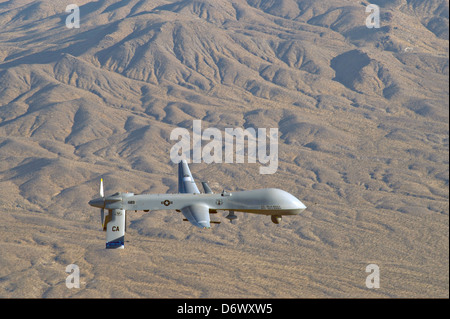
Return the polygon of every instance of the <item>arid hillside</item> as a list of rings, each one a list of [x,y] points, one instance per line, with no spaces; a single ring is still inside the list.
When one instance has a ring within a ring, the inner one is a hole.
[[[348,1],[280,0],[133,0],[63,1],[0,0],[0,210],[4,222],[0,226],[0,297],[67,297],[223,298],[382,297],[449,297],[449,2],[445,0]],[[259,174],[260,163],[193,163],[189,165],[198,185],[207,180],[215,192],[274,187],[289,191],[309,207],[303,215],[286,217],[277,226],[266,216],[237,213],[239,220],[231,225],[221,212],[211,218],[222,222],[205,231],[191,226],[178,212],[128,212],[126,247],[123,251],[105,251],[99,211],[86,203],[97,195],[100,178],[104,178],[105,192],[168,193],[177,192],[177,165],[171,161],[170,150],[176,142],[169,137],[174,128],[192,129],[193,120],[201,120],[202,128],[278,128],[278,170],[273,174]],[[65,267],[70,264],[79,265],[82,283],[79,289],[67,289]],[[380,289],[366,288],[366,265],[375,264],[380,267]],[[380,29],[366,27],[366,7],[371,3],[379,6]],[[67,28],[67,5],[79,5],[80,28]]]

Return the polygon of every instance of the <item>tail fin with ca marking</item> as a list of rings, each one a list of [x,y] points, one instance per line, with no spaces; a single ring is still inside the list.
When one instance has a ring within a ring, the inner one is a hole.
[[[113,209],[108,211],[108,215],[106,216],[105,223],[104,227],[106,228],[106,249],[124,249],[124,241],[126,222],[126,211],[121,209]]]

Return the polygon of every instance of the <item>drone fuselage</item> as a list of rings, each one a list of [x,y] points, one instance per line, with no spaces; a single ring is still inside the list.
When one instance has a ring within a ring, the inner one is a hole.
[[[119,193],[103,198],[93,199],[89,204],[96,207],[108,209],[139,210],[180,210],[184,207],[192,205],[199,205],[207,208],[211,211],[223,210],[234,211],[267,215],[299,215],[306,207],[303,203],[292,195],[282,190],[273,188],[232,192],[225,192],[214,194],[180,193],[176,194],[150,194],[136,195],[132,193]]]

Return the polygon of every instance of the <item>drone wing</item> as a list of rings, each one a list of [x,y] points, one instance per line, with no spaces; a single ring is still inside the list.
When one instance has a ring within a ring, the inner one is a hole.
[[[210,220],[209,209],[207,206],[199,204],[192,204],[194,205],[187,206],[181,209],[181,211],[188,221],[195,226],[202,228],[210,228]]]

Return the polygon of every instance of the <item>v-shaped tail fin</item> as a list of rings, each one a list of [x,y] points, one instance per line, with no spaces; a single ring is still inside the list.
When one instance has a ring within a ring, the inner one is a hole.
[[[179,162],[178,169],[178,192],[181,193],[200,193],[197,187],[193,178],[186,160],[183,160]]]

